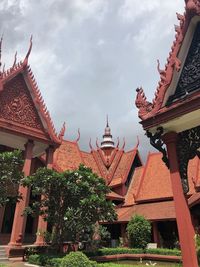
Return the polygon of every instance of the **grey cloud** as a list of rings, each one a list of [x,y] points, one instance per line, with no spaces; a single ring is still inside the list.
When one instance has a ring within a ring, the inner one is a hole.
[[[114,138],[126,136],[127,150],[136,144],[136,136],[140,135],[140,149],[144,159],[148,150],[152,150],[139,122],[137,111],[134,104],[136,87],[142,85],[150,99],[152,98],[159,79],[156,69],[156,58],[160,59],[163,66],[166,61],[174,35],[173,23],[177,23],[175,12],[183,12],[184,0],[170,0],[166,1],[156,0],[151,1],[121,0],[49,0],[28,1],[22,0],[4,1],[0,5],[0,32],[4,31],[4,44],[4,60],[11,62],[16,48],[19,52],[19,56],[23,57],[27,51],[29,37],[33,33],[34,41],[33,50],[29,60],[46,103],[58,130],[65,120],[67,124],[67,139],[77,139],[77,129],[81,128],[81,137],[80,144],[82,149],[87,149],[90,136],[94,143],[97,136],[100,140],[104,130],[106,114],[109,114],[112,131]]]

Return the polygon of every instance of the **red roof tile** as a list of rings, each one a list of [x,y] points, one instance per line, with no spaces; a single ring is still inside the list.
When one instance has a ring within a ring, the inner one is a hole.
[[[137,152],[137,150],[133,149],[135,150],[128,151],[130,152],[125,152],[122,156],[117,168],[114,174],[113,178],[110,183],[109,185],[112,187],[113,186],[115,186],[123,182],[125,183],[126,180],[130,171],[133,161]]]
[[[101,174],[97,165],[96,161],[94,159],[93,155],[90,153],[81,151],[81,153],[84,163],[87,167],[90,167],[93,171],[95,173],[100,176],[101,176]]]
[[[126,222],[130,221],[131,217],[136,214],[144,216],[147,219],[152,221],[155,220],[167,220],[174,219],[176,218],[175,213],[174,202],[172,201],[162,201],[164,202],[159,202],[142,204],[134,205],[130,207],[124,207],[117,209],[116,209],[118,216],[118,222]]]
[[[143,170],[144,172],[144,167],[142,166],[143,167],[136,168],[132,177],[132,179],[128,189],[127,193],[125,197],[125,202],[124,206],[128,205],[132,205],[135,204],[135,196],[137,195],[138,187],[139,189],[140,180],[142,176]]]
[[[107,198],[113,200],[119,200],[123,201],[124,199],[124,197],[118,194],[113,191],[111,191],[108,195],[107,193]]]
[[[72,170],[78,168],[81,163],[83,163],[83,159],[82,159],[80,151],[77,143],[75,142],[65,141],[63,140],[61,145],[55,152],[55,157],[54,155],[56,165],[64,171],[67,170]]]
[[[171,198],[173,197],[172,193],[170,175],[169,171],[163,162],[161,153],[151,153],[153,154],[149,154],[143,175],[140,184],[138,193],[136,197],[137,202],[144,201],[163,199],[167,198]],[[190,188],[189,195],[195,192],[194,185],[192,181],[192,177],[196,177],[197,173],[197,167],[198,161],[197,157],[195,158],[189,162],[188,170],[189,184]]]

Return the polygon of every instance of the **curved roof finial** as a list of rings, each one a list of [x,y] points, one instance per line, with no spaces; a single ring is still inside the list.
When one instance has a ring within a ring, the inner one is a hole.
[[[28,59],[32,49],[32,34],[30,38],[30,43],[28,51],[23,62],[23,65],[26,66],[28,62]]]
[[[120,141],[118,136],[117,139],[117,143],[116,148],[119,148],[119,145]]]
[[[135,148],[136,149],[138,149],[140,143],[139,138],[137,135],[137,142]]]
[[[13,69],[15,67],[17,59],[17,52],[16,50],[14,57],[14,61],[12,67]]]
[[[80,138],[80,128],[78,128],[78,136],[76,140],[77,144],[79,142]]]
[[[93,151],[93,148],[91,143],[91,139],[90,137],[89,145],[91,150]]]
[[[2,47],[3,37],[3,33],[0,40],[0,72],[1,74],[1,69],[2,63],[1,59],[2,53]]]
[[[66,128],[65,124],[66,126],[65,122],[64,122],[59,134],[58,137],[60,140],[64,140],[63,139],[65,133]]]
[[[96,147],[99,149],[100,148],[98,142],[98,138],[96,138]]]
[[[125,146],[125,136],[123,139],[123,144],[121,149],[124,150]]]

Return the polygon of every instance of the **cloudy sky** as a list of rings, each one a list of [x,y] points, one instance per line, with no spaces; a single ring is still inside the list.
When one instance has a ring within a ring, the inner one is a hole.
[[[61,0],[0,0],[0,33],[4,33],[3,52],[3,60],[8,68],[12,63],[15,51],[18,50],[18,59],[23,59],[28,48],[30,35],[33,34],[33,47],[29,62],[34,73],[40,89],[58,131],[65,120],[67,127],[66,138],[72,140],[77,139],[77,129],[80,128],[81,134],[80,147],[87,150],[90,136],[94,144],[97,136],[100,141],[105,127],[106,114],[108,114],[113,137],[126,138],[126,148],[130,149],[135,145],[137,134],[140,138],[140,151],[144,158],[148,151],[152,149],[149,145],[138,119],[137,110],[134,103],[136,94],[135,89],[142,85],[149,99],[152,100],[159,78],[156,67],[156,60],[160,59],[161,65],[164,66],[175,34],[174,25],[178,23],[175,12],[184,13],[184,0]]]

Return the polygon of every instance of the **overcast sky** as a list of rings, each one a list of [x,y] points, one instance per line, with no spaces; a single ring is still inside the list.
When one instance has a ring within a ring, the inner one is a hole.
[[[3,52],[3,60],[8,68],[12,63],[15,51],[18,50],[18,59],[23,59],[28,48],[30,35],[33,34],[33,47],[29,62],[34,73],[41,92],[49,110],[57,130],[59,131],[63,122],[66,121],[67,127],[66,138],[72,140],[77,139],[77,130],[79,127],[81,132],[80,147],[87,150],[90,136],[95,146],[96,136],[100,141],[104,131],[106,120],[106,114],[108,114],[113,137],[126,138],[126,149],[132,148],[136,143],[136,135],[140,136],[140,149],[143,159],[151,148],[148,143],[138,119],[135,103],[135,89],[142,85],[150,101],[154,94],[159,78],[156,66],[156,60],[160,58],[161,66],[165,64],[175,35],[174,24],[177,24],[176,12],[183,13],[185,0],[73,0],[0,0],[0,33],[4,33]]]

